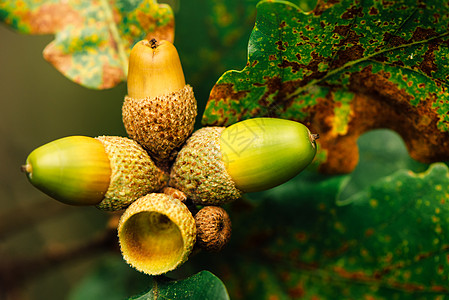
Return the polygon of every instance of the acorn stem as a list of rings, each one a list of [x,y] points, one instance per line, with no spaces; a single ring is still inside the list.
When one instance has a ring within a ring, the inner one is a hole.
[[[168,187],[164,187],[162,192],[167,195],[172,196],[173,198],[178,200],[182,202],[186,202],[187,198],[187,196],[182,192],[181,191],[171,187],[166,186]]]

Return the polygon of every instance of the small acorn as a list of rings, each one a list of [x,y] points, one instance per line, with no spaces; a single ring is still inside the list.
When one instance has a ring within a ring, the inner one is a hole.
[[[158,275],[173,270],[186,261],[191,253],[196,240],[196,227],[194,218],[186,206],[178,200],[166,194],[160,193],[152,193],[138,199],[127,208],[120,219],[118,227],[118,236],[123,257],[131,266],[144,273],[151,275]]]
[[[174,157],[177,148],[181,146],[192,132],[197,112],[197,104],[191,86],[185,83],[184,75],[178,54],[174,45],[168,41],[157,41],[153,38],[151,41],[143,40],[137,43],[131,51],[129,59],[129,68],[127,81],[128,93],[125,97],[122,109],[123,122],[129,136],[145,147],[153,158],[161,161],[170,160]]]
[[[48,195],[61,202],[72,205],[94,205],[103,210],[121,210],[140,197],[150,192],[160,190],[168,182],[168,174],[157,167],[143,148],[134,141],[127,138],[111,136],[102,136],[95,138],[83,136],[70,136],[53,141],[42,146],[31,152],[22,168],[33,185]]]
[[[197,243],[198,247],[207,251],[216,252],[220,251],[229,241],[231,236],[232,228],[231,222],[228,214],[223,208],[215,206],[205,206],[195,215],[195,219],[197,230]]]
[[[272,188],[285,182],[298,174],[311,163],[316,153],[316,134],[311,134],[307,127],[300,123],[288,120],[272,118],[255,118],[239,122],[227,127],[205,127],[193,133],[177,156],[170,173],[169,185],[185,193],[194,203],[204,205],[220,205],[240,198],[243,193],[260,191]]]

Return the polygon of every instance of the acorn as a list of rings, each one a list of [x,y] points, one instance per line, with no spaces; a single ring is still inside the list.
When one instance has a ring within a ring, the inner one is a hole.
[[[134,141],[124,137],[108,136],[102,136],[95,138],[83,136],[69,136],[48,143],[36,149],[30,153],[22,169],[26,174],[30,182],[37,188],[58,201],[72,205],[94,205],[101,210],[121,210],[140,197],[150,192],[160,190],[168,182],[168,174],[155,165],[146,151]]]
[[[125,98],[122,108],[122,114],[123,122],[129,137],[140,143],[150,154],[154,158],[159,161],[170,160],[175,156],[177,150],[193,131],[197,110],[197,103],[191,86],[186,84],[180,60],[175,46],[167,40],[157,41],[153,38],[151,41],[143,40],[137,43],[132,49],[129,59],[129,68],[127,82],[128,94]]]
[[[196,239],[196,229],[195,220],[185,204],[167,194],[159,193],[152,193],[138,199],[127,208],[120,219],[118,227],[118,234],[121,252],[125,261],[137,270],[150,275],[159,275],[175,269],[187,260],[194,246]]]
[[[240,198],[244,193],[262,191],[282,184],[298,174],[310,164],[315,156],[317,134],[312,134],[305,125],[294,121],[272,118],[255,118],[239,122],[227,127],[204,127],[192,134],[178,154],[170,172],[169,186],[173,187],[185,193],[194,203],[204,205],[220,205]]]
[[[215,206],[205,206],[196,213],[195,219],[197,230],[197,243],[198,247],[204,250],[212,252],[219,252],[229,241],[231,236],[232,228],[230,217],[223,208]]]

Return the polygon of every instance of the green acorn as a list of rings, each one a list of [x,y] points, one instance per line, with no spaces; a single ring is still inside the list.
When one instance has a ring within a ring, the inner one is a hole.
[[[80,136],[70,136],[53,141],[42,146],[31,152],[22,168],[33,185],[48,195],[61,202],[72,205],[96,205],[99,209],[108,210],[119,210],[126,207],[138,198],[150,192],[159,190],[165,185],[169,175],[157,167],[143,148],[134,141],[127,138],[110,136],[102,136],[95,138]]]
[[[128,76],[127,80],[128,94],[125,98],[122,108],[122,116],[124,125],[129,136],[145,147],[153,158],[160,161],[171,160],[179,148],[193,131],[197,109],[197,103],[191,86],[185,83],[184,75],[178,54],[174,45],[168,41],[144,40],[137,43],[130,52]]]
[[[181,149],[171,170],[169,185],[183,192],[195,203],[205,205],[218,205],[238,199],[243,193],[260,191],[272,188],[285,182],[295,176],[311,163],[316,153],[316,134],[311,134],[307,127],[300,123],[287,120],[271,118],[255,118],[236,123],[226,128],[222,127],[205,127],[195,132],[187,141],[186,145]]]

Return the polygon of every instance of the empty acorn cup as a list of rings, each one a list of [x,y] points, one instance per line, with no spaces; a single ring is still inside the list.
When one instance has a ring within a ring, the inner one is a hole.
[[[168,195],[160,193],[152,193],[138,199],[131,205],[126,210],[120,219],[118,230],[119,241],[123,257],[130,265],[139,271],[151,275],[156,275],[163,274],[176,268],[187,260],[193,248],[196,238],[196,227],[194,218],[186,206],[178,200]]]

